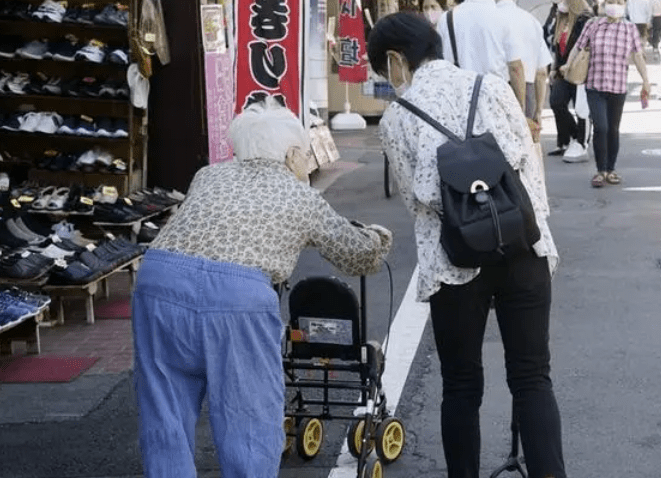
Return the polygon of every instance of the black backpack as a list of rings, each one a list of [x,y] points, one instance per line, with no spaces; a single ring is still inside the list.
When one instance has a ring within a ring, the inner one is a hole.
[[[461,139],[417,107],[402,98],[398,98],[397,102],[427,122],[448,137],[448,141],[437,148],[437,166],[441,182],[442,220],[441,243],[451,262],[458,267],[474,268],[483,265],[496,263],[504,258],[512,257],[530,249],[532,245],[540,239],[540,233],[535,220],[535,214],[528,194],[520,180],[519,175],[508,162],[492,134],[488,132],[478,136],[472,134],[473,124],[482,76],[478,75],[474,85],[468,118],[465,140]]]

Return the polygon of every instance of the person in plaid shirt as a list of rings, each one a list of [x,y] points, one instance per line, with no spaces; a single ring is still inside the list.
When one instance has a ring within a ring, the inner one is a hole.
[[[648,97],[650,89],[639,33],[635,24],[623,19],[625,11],[624,0],[606,0],[603,8],[607,16],[593,19],[586,25],[573,50],[566,64],[570,64],[579,50],[587,47],[591,49],[586,86],[587,97],[594,128],[593,144],[597,170],[591,182],[593,187],[601,187],[606,183],[618,185],[622,179],[615,171],[615,165],[619,148],[619,128],[626,96],[628,61],[632,59],[643,81],[641,99]],[[567,67],[563,66],[560,71],[565,73]]]

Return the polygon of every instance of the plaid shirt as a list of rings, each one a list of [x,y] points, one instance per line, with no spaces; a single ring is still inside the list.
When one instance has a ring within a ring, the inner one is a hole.
[[[606,92],[619,94],[626,93],[626,87],[629,58],[632,52],[638,52],[643,51],[636,25],[626,20],[609,23],[606,17],[599,17],[587,23],[576,44],[576,48],[584,48],[589,45],[591,49],[586,88]]]

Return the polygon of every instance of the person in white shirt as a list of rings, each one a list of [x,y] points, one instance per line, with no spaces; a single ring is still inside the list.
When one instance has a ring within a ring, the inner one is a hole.
[[[495,0],[466,0],[451,10],[456,42],[457,58],[454,57],[448,25],[449,12],[444,13],[441,19],[438,23],[437,30],[441,37],[443,46],[443,57],[462,68],[483,74],[492,73],[509,82],[521,107],[525,110],[525,82],[522,59],[518,44],[510,35],[507,25],[508,21],[496,7]]]
[[[648,24],[650,21],[652,16],[651,9],[650,0],[628,0],[626,3],[626,13],[630,21],[636,24],[639,32],[641,43],[643,46],[647,43],[648,37]]]
[[[559,260],[547,219],[549,211],[541,162],[532,152],[533,146],[526,119],[510,87],[504,80],[493,74],[485,74],[478,94],[473,135],[492,134],[508,161],[518,173],[531,200],[542,238],[531,249],[519,256],[475,269],[454,267],[440,241],[442,226],[439,214],[443,212],[436,149],[449,141],[446,136],[396,102],[390,104],[380,122],[381,141],[391,163],[401,196],[414,221],[419,268],[417,300],[430,303],[431,321],[441,366],[443,393],[441,409],[441,428],[448,478],[478,478],[480,474],[480,411],[484,390],[484,378],[481,349],[492,297],[506,355],[507,382],[513,397],[514,415],[518,421],[529,478],[567,478],[563,461],[560,417],[550,376],[549,328],[551,297],[551,273]],[[401,95],[451,131],[463,138],[467,125],[469,108],[477,75],[440,58],[441,40],[427,21],[419,15],[396,13],[380,18],[370,33],[367,51],[373,71],[384,76]]]
[[[507,24],[510,29],[510,35],[520,44],[519,48],[522,55],[521,59],[524,67],[524,75],[526,83],[526,93],[525,110],[526,117],[538,123],[540,122],[541,112],[544,103],[546,91],[547,68],[553,61],[549,50],[545,42],[541,23],[531,14],[517,5],[513,0],[497,0],[497,8],[506,15],[509,20]]]

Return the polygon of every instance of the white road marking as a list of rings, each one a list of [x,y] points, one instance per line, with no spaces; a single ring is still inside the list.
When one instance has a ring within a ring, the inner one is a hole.
[[[386,365],[382,380],[384,390],[386,395],[389,412],[394,413],[398,404],[416,352],[429,315],[429,304],[416,302],[418,275],[418,266],[416,266],[401,304],[394,318],[389,334],[384,341],[384,349],[388,341],[386,353]],[[349,453],[346,436],[335,467],[329,474],[329,478],[356,478],[357,460]]]
[[[661,186],[657,186],[653,187],[628,187],[622,189],[628,191],[643,192],[661,192]]]

